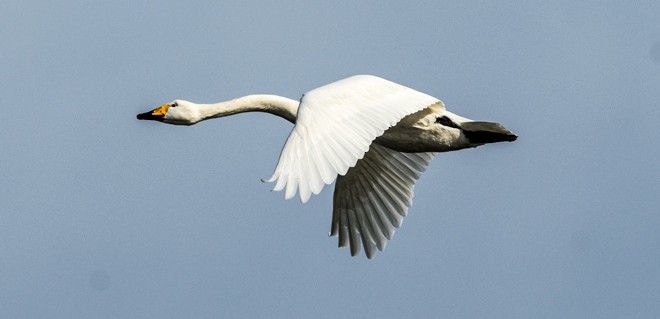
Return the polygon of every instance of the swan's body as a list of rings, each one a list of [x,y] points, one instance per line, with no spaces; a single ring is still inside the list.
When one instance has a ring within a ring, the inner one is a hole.
[[[313,90],[303,95],[300,102],[273,95],[251,95],[215,104],[196,104],[181,100],[174,101],[149,112],[138,115],[138,119],[156,120],[170,124],[191,125],[203,120],[251,111],[267,112],[282,117],[295,124],[282,151],[277,167],[268,182],[276,182],[274,190],[285,190],[285,198],[292,198],[298,192],[303,203],[313,194],[318,194],[325,185],[337,180],[334,195],[331,235],[339,235],[339,247],[350,243],[352,256],[359,254],[361,242],[368,257],[373,258],[376,248],[382,251],[396,228],[400,226],[412,202],[414,184],[428,165],[436,152],[452,151],[500,141],[513,141],[517,136],[497,123],[471,121],[447,111],[441,101],[433,97],[401,85],[374,76],[358,75],[341,80]]]

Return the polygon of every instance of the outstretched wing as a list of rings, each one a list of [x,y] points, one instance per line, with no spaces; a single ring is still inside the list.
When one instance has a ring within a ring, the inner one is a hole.
[[[298,111],[296,125],[290,134],[282,151],[276,168],[269,182],[277,181],[274,190],[280,191],[286,187],[285,198],[290,200],[299,191],[301,202],[306,202],[312,194],[318,194],[326,184],[332,183],[338,175],[343,175],[361,159],[369,148],[373,140],[404,117],[438,102],[436,98],[409,88],[378,77],[366,75],[358,75],[341,80],[313,90],[303,95]]]
[[[401,226],[403,219],[412,203],[414,184],[434,157],[435,153],[406,153],[398,152],[376,144],[372,144],[370,149],[362,159],[343,176],[339,177],[335,186],[332,224],[330,235],[334,236],[339,235],[339,247],[344,247],[350,242],[351,256],[359,255],[361,242],[367,256],[370,260],[375,254],[375,248],[383,252],[388,240],[392,238],[396,227]]]

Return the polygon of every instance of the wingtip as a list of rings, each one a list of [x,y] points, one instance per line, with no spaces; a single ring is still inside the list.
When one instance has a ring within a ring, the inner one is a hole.
[[[277,177],[274,175],[269,178],[260,178],[261,182],[267,183],[271,183],[277,180]]]

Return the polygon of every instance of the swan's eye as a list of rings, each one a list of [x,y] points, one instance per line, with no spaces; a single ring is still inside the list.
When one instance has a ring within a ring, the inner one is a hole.
[[[436,119],[436,123],[438,123],[444,126],[455,128],[459,128],[453,121],[446,116],[443,116]]]
[[[178,103],[176,102],[174,102],[170,105],[173,107],[177,107],[178,105]]]

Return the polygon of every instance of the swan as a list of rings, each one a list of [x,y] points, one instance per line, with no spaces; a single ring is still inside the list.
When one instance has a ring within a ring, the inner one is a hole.
[[[271,113],[295,124],[281,152],[279,160],[273,174],[266,182],[275,182],[274,191],[285,190],[285,198],[290,199],[298,194],[302,203],[306,203],[312,194],[318,194],[326,184],[336,181],[333,199],[333,210],[330,236],[338,236],[339,247],[350,245],[351,256],[359,255],[362,246],[368,259],[373,258],[377,249],[383,251],[406,215],[412,201],[415,182],[425,170],[436,153],[475,147],[490,143],[516,140],[518,136],[498,123],[474,121],[447,111],[443,102],[436,98],[399,84],[371,75],[355,75],[314,89],[304,94],[299,102],[285,97],[264,94],[250,95],[214,104],[197,104],[183,100],[175,100],[148,112],[137,115],[139,120],[152,120],[175,125],[192,125],[204,120],[253,111]]]

